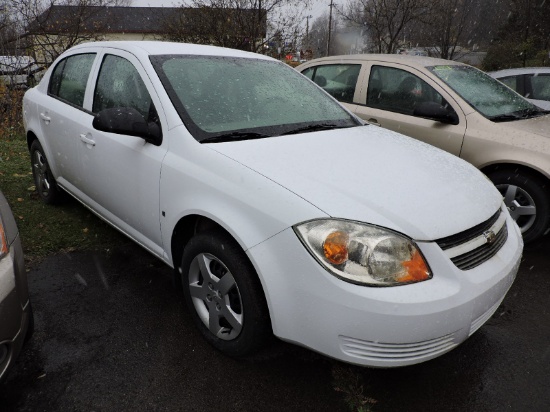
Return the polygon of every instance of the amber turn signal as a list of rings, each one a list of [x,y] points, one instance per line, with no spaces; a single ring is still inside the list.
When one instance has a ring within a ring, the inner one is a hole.
[[[418,251],[419,250],[414,250],[410,260],[402,262],[402,265],[405,270],[405,273],[397,279],[399,282],[403,282],[420,281],[429,279],[429,271],[426,265],[424,260]]]
[[[348,249],[349,237],[347,233],[339,231],[336,231],[329,234],[326,238],[323,244],[323,249],[325,258],[331,263],[337,265],[344,264],[348,259]]]

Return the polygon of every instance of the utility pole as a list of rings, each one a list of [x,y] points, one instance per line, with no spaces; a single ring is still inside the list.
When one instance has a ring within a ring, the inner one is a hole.
[[[331,0],[330,5],[329,20],[328,35],[327,46],[326,55],[329,56],[330,54],[331,33],[332,29],[332,10],[334,5],[333,4],[333,0]]]
[[[262,32],[262,2],[263,1],[259,0],[258,15],[258,25],[257,30],[258,28],[258,34],[257,38],[258,38],[262,37],[262,44],[264,41],[264,37],[263,39]],[[251,51],[255,52],[254,47],[255,49],[257,39],[256,38],[253,42],[253,47]],[[262,50],[262,53],[264,53],[264,50]]]
[[[306,38],[305,47],[306,51],[311,48],[309,44],[309,19],[313,17],[312,15],[308,15],[307,17],[306,15]]]

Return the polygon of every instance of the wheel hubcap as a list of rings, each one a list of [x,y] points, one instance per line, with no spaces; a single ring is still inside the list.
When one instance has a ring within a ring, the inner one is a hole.
[[[33,170],[35,178],[36,187],[39,192],[44,196],[48,196],[50,189],[49,175],[46,161],[43,155],[39,150],[34,152]]]
[[[192,261],[189,272],[189,289],[195,310],[206,327],[217,337],[223,340],[233,340],[240,334],[243,324],[243,313],[241,296],[233,275],[221,261],[212,255],[208,254],[199,254]]]
[[[511,216],[516,222],[520,228],[522,233],[524,233],[532,227],[536,218],[536,206],[534,200],[525,190],[518,186],[512,185],[501,184],[496,186],[499,191],[500,191],[504,198],[504,202],[509,211]]]

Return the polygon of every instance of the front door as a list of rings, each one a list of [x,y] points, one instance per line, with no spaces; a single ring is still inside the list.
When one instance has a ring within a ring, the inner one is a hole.
[[[466,128],[466,119],[463,112],[452,98],[428,83],[429,79],[423,79],[420,73],[416,74],[409,70],[402,68],[373,64],[370,69],[370,74],[366,80],[367,86],[361,94],[361,103],[356,107],[355,112],[358,116],[370,123],[407,135],[440,148],[458,156],[460,155]],[[456,125],[443,123],[419,117],[414,114],[415,105],[424,102],[434,102],[457,114],[459,121]]]
[[[167,150],[167,144],[154,145],[139,137],[104,132],[93,129],[90,121],[90,127],[80,132],[80,149],[81,169],[83,176],[83,194],[94,209],[138,242],[157,255],[162,257],[162,244],[160,230],[159,190],[161,166]],[[156,109],[160,104],[155,105],[153,97],[159,102],[153,88],[139,62],[131,55],[117,51],[116,54],[103,54],[101,65],[98,72],[92,99],[92,112],[95,114],[105,109],[119,107],[130,107],[135,109],[149,121],[160,122]]]

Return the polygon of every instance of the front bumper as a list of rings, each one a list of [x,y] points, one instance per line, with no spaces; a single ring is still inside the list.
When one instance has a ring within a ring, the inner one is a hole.
[[[14,362],[21,350],[26,337],[31,315],[31,306],[29,302],[27,293],[18,293],[16,285],[16,277],[26,277],[22,261],[22,254],[16,252],[15,247],[12,247],[9,254],[0,259],[0,382],[4,379],[7,372]],[[26,302],[21,302],[21,296],[26,296]],[[26,282],[22,283],[26,286]]]
[[[508,240],[495,256],[476,268],[465,271],[458,269],[434,242],[417,242],[433,272],[433,279],[411,285],[379,288],[355,285],[338,279],[322,268],[302,245],[291,228],[248,250],[248,253],[258,272],[266,293],[275,336],[307,347],[331,357],[355,364],[378,367],[405,366],[429,360],[451,350],[465,340],[490,318],[504,298],[518,271],[523,245],[517,225],[507,216]]]

